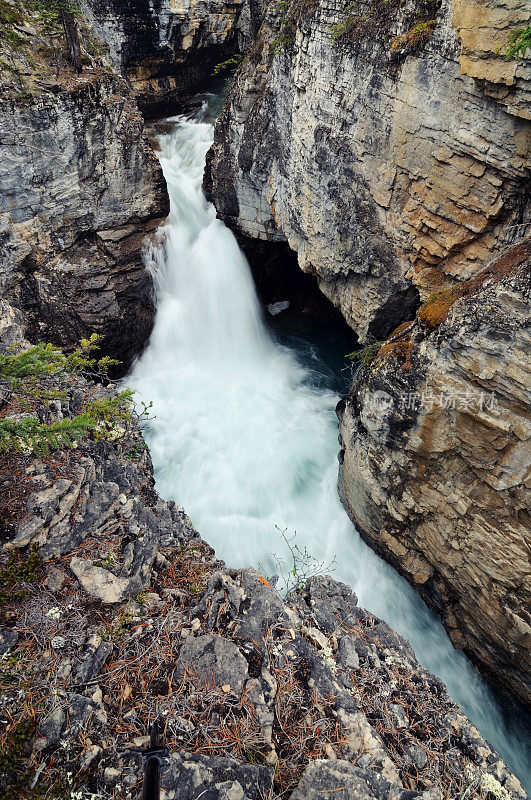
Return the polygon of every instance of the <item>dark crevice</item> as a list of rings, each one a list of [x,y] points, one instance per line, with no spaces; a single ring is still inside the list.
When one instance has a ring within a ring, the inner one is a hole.
[[[248,238],[235,230],[236,238],[250,265],[252,274],[260,300],[264,306],[282,301],[290,301],[290,311],[309,316],[327,323],[344,333],[345,337],[355,345],[357,341],[356,335],[347,323],[341,313],[321,292],[315,277],[302,271],[298,265],[297,254],[284,242],[274,242]]]
[[[410,286],[397,291],[380,307],[368,328],[368,341],[374,340],[381,341],[385,339],[401,324],[414,319],[417,311],[421,304],[419,292],[415,286]]]

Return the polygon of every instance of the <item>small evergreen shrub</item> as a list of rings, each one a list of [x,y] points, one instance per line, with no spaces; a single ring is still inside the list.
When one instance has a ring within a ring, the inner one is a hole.
[[[358,368],[367,368],[372,364],[384,342],[380,341],[375,341],[377,342],[370,343],[361,349],[346,355],[346,357],[357,363]]]
[[[117,364],[117,360],[107,357],[97,358],[92,353],[98,349],[100,337],[94,333],[89,339],[83,339],[79,347],[71,354],[67,354],[50,344],[38,344],[27,349],[0,355],[0,377],[10,385],[11,393],[9,400],[11,408],[31,413],[19,420],[6,415],[0,418],[0,452],[19,452],[44,456],[55,450],[72,448],[91,431],[98,438],[116,438],[115,431],[118,422],[129,418],[134,394],[129,388],[109,397],[87,399],[79,413],[72,417],[66,417],[49,424],[42,423],[34,412],[41,406],[54,399],[62,399],[66,396],[65,388],[73,377],[98,378],[105,376],[110,366]],[[146,416],[148,408],[145,404],[141,416]]]
[[[213,75],[221,75],[225,73],[229,73],[234,74],[239,66],[242,62],[245,56],[244,52],[235,54],[235,55],[223,62],[216,64],[213,70]]]
[[[435,18],[440,4],[439,0],[416,0],[412,3],[401,0],[373,0],[361,6],[357,0],[350,0],[344,8],[342,19],[333,26],[331,31],[332,39],[339,45],[355,46],[364,40],[370,40],[378,45],[382,51],[395,55],[416,50],[425,44],[437,24]],[[409,30],[400,36],[393,36],[398,19]]]
[[[527,58],[527,51],[531,49],[531,25],[528,25],[514,31],[509,35],[505,53],[506,59],[509,60],[513,58],[518,59]]]

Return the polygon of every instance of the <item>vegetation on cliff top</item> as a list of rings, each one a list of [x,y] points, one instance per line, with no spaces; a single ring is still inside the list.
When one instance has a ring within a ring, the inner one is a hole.
[[[2,53],[0,58],[1,96],[14,97],[18,100],[28,99],[44,90],[47,84],[60,82],[66,86],[74,85],[84,67],[97,72],[107,72],[109,67],[102,58],[107,49],[88,27],[75,4],[70,0],[0,0],[0,42]],[[90,80],[90,76],[83,76],[84,81]]]
[[[278,35],[273,44],[273,51],[277,52],[288,49],[293,45],[297,27],[305,20],[312,17],[316,10],[318,4],[317,0],[277,0],[275,9],[280,16],[280,30]]]
[[[129,408],[133,401],[133,392],[127,389],[109,397],[97,397],[84,403],[78,413],[69,417],[61,417],[47,423],[43,420],[50,417],[50,403],[59,402],[67,397],[68,384],[74,376],[97,378],[105,376],[109,368],[118,362],[108,357],[96,358],[91,354],[98,348],[99,337],[95,334],[88,339],[82,340],[79,348],[69,355],[50,344],[40,344],[24,350],[0,355],[0,377],[9,388],[4,406],[0,411],[0,452],[22,452],[46,455],[55,450],[72,448],[90,432],[101,438],[112,436],[117,422],[129,417]]]
[[[348,3],[344,12],[345,16],[332,27],[332,38],[339,44],[354,46],[359,41],[365,38],[373,39],[393,56],[403,56],[423,47],[436,27],[436,15],[439,4],[438,0],[418,0],[411,7],[402,0],[372,0],[364,5],[357,2]],[[405,32],[398,34],[395,32],[401,29]]]

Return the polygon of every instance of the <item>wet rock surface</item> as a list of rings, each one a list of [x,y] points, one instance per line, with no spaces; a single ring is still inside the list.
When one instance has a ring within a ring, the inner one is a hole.
[[[455,645],[467,651],[477,662],[529,704],[531,700],[529,645],[531,633],[528,614],[531,596],[529,500],[529,375],[531,247],[529,241],[505,253],[471,283],[471,294],[458,298],[440,296],[419,310],[417,321],[390,339],[370,366],[360,371],[348,396],[338,406],[341,442],[340,493],[350,516],[371,546],[397,568],[440,615]]]
[[[220,563],[178,506],[162,501],[153,489],[152,466],[136,423],[129,419],[112,442],[85,437],[74,450],[39,457],[19,454],[14,468],[19,469],[19,510],[3,533],[5,543],[0,561],[2,646],[10,652],[2,667],[2,745],[10,760],[4,764],[3,790],[21,791],[37,778],[42,789],[66,780],[71,792],[130,800],[138,796],[142,774],[141,750],[147,746],[152,722],[159,720],[170,754],[162,769],[162,798],[229,800],[317,797],[328,791],[380,800],[455,797],[469,789],[469,797],[483,797],[482,780],[517,799],[526,797],[516,778],[449,697],[443,684],[419,665],[408,642],[358,604],[352,589],[325,576],[314,577],[286,600],[254,569],[233,570]],[[85,577],[93,569],[104,571],[106,591]],[[79,379],[75,392],[94,391],[89,383]],[[18,558],[32,567],[17,572]]]

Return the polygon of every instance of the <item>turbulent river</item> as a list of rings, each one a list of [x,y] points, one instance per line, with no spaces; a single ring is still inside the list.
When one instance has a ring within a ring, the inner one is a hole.
[[[160,158],[172,201],[164,240],[151,254],[158,296],[156,321],[149,345],[126,381],[144,400],[153,402],[153,417],[146,432],[160,495],[183,506],[204,538],[231,567],[255,565],[269,576],[279,571],[275,556],[290,565],[289,552],[280,531],[296,532],[296,544],[327,564],[336,558],[334,577],[354,587],[362,605],[377,614],[410,640],[420,662],[446,682],[449,692],[525,784],[529,786],[528,747],[524,716],[515,703],[494,693],[460,652],[454,650],[437,618],[424,605],[412,588],[362,542],[339,502],[337,491],[337,423],[334,410],[338,399],[333,373],[307,337],[295,330],[286,346],[266,326],[248,266],[231,232],[216,217],[215,208],[204,199],[201,186],[206,153],[213,139],[212,115],[220,99],[206,95],[201,110],[192,118],[177,117],[170,132],[160,137]]]

